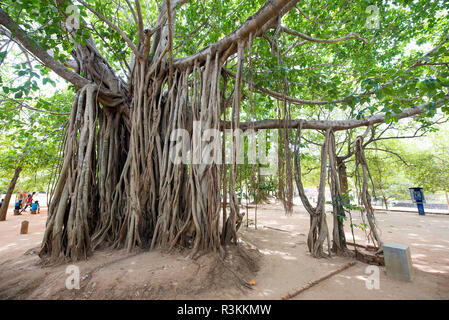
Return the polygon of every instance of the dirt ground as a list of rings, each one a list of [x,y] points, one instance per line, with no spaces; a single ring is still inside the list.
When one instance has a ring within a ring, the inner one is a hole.
[[[254,225],[255,216],[253,208],[249,212],[249,228],[246,227],[246,216],[240,232],[243,248],[249,247],[257,250],[233,250],[223,262],[212,254],[205,255],[194,261],[186,258],[187,252],[167,254],[160,251],[142,251],[130,253],[120,250],[104,250],[96,252],[88,260],[74,263],[80,270],[80,290],[68,290],[65,285],[68,275],[65,270],[69,264],[46,267],[41,266],[37,254],[45,227],[46,214],[14,216],[9,214],[6,221],[0,223],[0,299],[278,299],[287,293],[291,292],[353,260],[349,258],[337,257],[316,260],[308,253],[306,240],[310,219],[301,206],[295,206],[293,215],[286,217],[280,204],[273,203],[257,207],[257,231]],[[366,280],[369,274],[365,272],[368,265],[358,262],[353,266],[302,293],[293,299],[449,299],[449,215],[432,215],[420,216],[414,213],[401,212],[379,213],[375,214],[385,243],[396,243],[410,246],[414,270],[414,279],[411,283],[388,278],[384,267],[380,267],[380,289],[367,289]],[[21,220],[30,221],[29,234],[19,235]],[[362,230],[356,230],[356,243],[364,244],[366,238]],[[256,281],[251,290],[242,286],[242,282]],[[331,230],[332,216],[328,214],[328,225]],[[352,241],[352,236],[348,227],[347,240]],[[266,227],[281,229],[284,231],[274,230]],[[354,213],[356,224],[358,214]],[[251,259],[245,259],[248,254]]]

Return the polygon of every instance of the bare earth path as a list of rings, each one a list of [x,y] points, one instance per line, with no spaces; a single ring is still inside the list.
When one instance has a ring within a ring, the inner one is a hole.
[[[409,283],[387,278],[384,267],[380,267],[380,290],[369,290],[366,286],[366,280],[370,273],[364,273],[367,265],[359,262],[354,266],[344,271],[300,294],[296,299],[449,299],[449,215],[429,215],[422,217],[417,214],[395,212],[376,214],[378,224],[382,232],[382,237],[385,243],[396,243],[410,246],[415,275],[414,281]],[[282,211],[282,207],[278,205],[265,205],[258,209],[258,230],[250,228],[243,232],[243,238],[248,239],[264,253],[263,265],[255,280],[258,284],[251,294],[245,297],[252,299],[277,299],[289,292],[304,286],[310,281],[318,279],[351,260],[339,257],[316,260],[308,253],[306,241],[309,222],[309,218],[302,207],[296,205],[293,216],[285,216]],[[365,244],[365,234],[360,230],[356,230],[356,243]],[[283,232],[265,228],[265,226],[291,231]],[[352,233],[346,232],[347,240],[352,242]],[[328,227],[332,226],[331,216],[328,214]],[[249,218],[254,220],[254,212],[250,209]],[[359,216],[356,212],[355,219]],[[360,222],[358,218],[355,223]]]
[[[185,254],[164,254],[158,251],[135,253],[128,253],[121,251],[98,251],[87,261],[78,262],[82,279],[81,290],[69,290],[65,289],[66,265],[44,268],[38,265],[39,259],[36,254],[42,236],[46,218],[45,214],[33,216],[29,214],[18,216],[8,215],[7,221],[0,224],[0,299],[200,299],[276,299],[325,275],[352,260],[348,258],[334,257],[327,259],[314,259],[307,253],[306,236],[309,224],[308,216],[300,206],[296,206],[292,216],[285,216],[280,205],[271,204],[258,207],[258,227],[256,231],[253,224],[246,228],[246,218],[241,231],[242,239],[258,248],[261,253],[260,271],[244,280],[256,280],[253,290],[236,289],[232,279],[222,279],[223,283],[228,282],[229,286],[220,286],[220,273],[213,273],[214,267],[210,256],[204,256],[196,261],[184,259]],[[384,241],[408,245],[411,249],[415,278],[412,283],[398,281],[386,277],[385,268],[380,267],[380,290],[368,290],[365,283],[368,274],[364,272],[367,266],[361,262],[302,293],[294,299],[449,299],[449,215],[429,215],[422,217],[411,212],[377,213],[377,218]],[[30,220],[29,235],[19,235],[21,220]],[[365,236],[359,229],[356,233],[356,242],[363,244]],[[250,208],[249,218],[254,221],[254,211]],[[288,232],[266,228],[267,226],[282,229]],[[347,239],[352,242],[352,236],[348,231]],[[328,222],[330,229],[332,225],[330,215]]]

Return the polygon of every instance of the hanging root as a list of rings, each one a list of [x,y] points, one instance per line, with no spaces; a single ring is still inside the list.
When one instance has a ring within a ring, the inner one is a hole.
[[[342,170],[342,163],[338,164],[335,145],[335,137],[331,128],[326,131],[325,140],[321,149],[321,167],[319,193],[317,206],[314,208],[310,203],[305,193],[301,178],[300,156],[299,151],[302,125],[300,124],[297,129],[294,152],[295,168],[295,178],[301,200],[306,210],[310,215],[310,228],[307,241],[309,250],[315,258],[324,256],[323,244],[327,240],[329,250],[339,255],[346,255],[351,251],[347,249],[343,222],[346,216],[344,205],[347,200],[342,194],[340,183],[346,178],[339,174],[339,170]],[[363,149],[363,135],[356,140],[356,173],[360,164],[361,165],[363,182],[359,199],[362,205],[362,219],[364,218],[363,211],[366,210],[366,215],[370,229],[369,238],[370,236],[379,248],[382,244],[376,226],[373,209],[371,205],[371,199],[368,190],[369,171]],[[324,192],[326,181],[326,176],[327,156],[329,156],[329,183],[331,188],[333,211],[333,221],[332,246],[331,248],[329,233],[326,221],[325,208],[325,196]],[[352,217],[349,211],[352,229]]]
[[[307,240],[309,250],[314,257],[321,257],[325,256],[323,246],[327,238],[328,248],[330,251],[330,243],[329,232],[326,219],[325,208],[325,195],[326,173],[327,159],[330,130],[326,132],[325,140],[322,146],[321,153],[321,169],[318,202],[315,208],[311,205],[305,193],[304,187],[302,183],[301,175],[300,158],[299,152],[301,136],[301,123],[297,130],[294,153],[295,165],[295,178],[301,200],[306,210],[310,216],[310,228]]]
[[[97,188],[95,172],[97,158],[95,154],[96,132],[96,124],[98,113],[97,103],[95,98],[97,87],[94,85],[87,85],[78,94],[73,104],[71,116],[65,138],[64,160],[57,184],[49,208],[49,215],[40,255],[48,255],[55,259],[69,257],[74,260],[87,257],[91,253],[90,220],[97,214],[98,208],[96,200]]]
[[[237,231],[244,217],[240,214],[240,210],[235,191],[235,185],[237,174],[237,160],[240,141],[238,137],[233,133],[232,140],[231,160],[229,181],[230,203],[230,213],[226,223],[225,234],[223,238],[225,244],[237,244]],[[244,62],[244,52],[245,44],[241,40],[238,45],[238,60],[236,81],[235,88],[234,100],[232,108],[232,118],[231,125],[232,133],[239,129],[240,119],[241,98],[242,84],[242,78]]]
[[[193,248],[190,256],[194,258],[200,250],[218,250],[221,242],[219,231],[220,190],[221,183],[219,166],[215,163],[209,163],[197,162],[198,158],[202,159],[203,151],[197,143],[202,137],[193,136],[190,146],[190,165],[188,171],[186,165],[174,164],[169,158],[168,151],[172,149],[174,142],[169,142],[167,135],[163,149],[168,152],[163,154],[161,175],[167,177],[162,181],[159,193],[161,196],[159,213],[154,235],[152,241],[152,247],[158,246],[171,249],[177,245]],[[193,120],[200,124],[200,131],[219,128],[220,101],[219,96],[219,79],[221,72],[221,66],[217,55],[213,59],[209,56],[203,69],[196,65],[193,70],[193,90],[189,95],[188,80],[188,72],[180,76],[174,84],[177,88],[177,95],[172,91],[168,99],[174,104],[170,109],[174,110],[167,125],[168,129],[182,128],[186,126],[184,117],[189,99],[191,100]],[[219,142],[218,137],[213,137],[213,143]]]
[[[223,56],[218,53],[208,55],[206,62],[195,61],[192,66],[173,70],[167,68],[167,27],[165,26],[154,33],[159,41],[151,47],[152,59],[138,59],[133,63],[129,94],[120,106],[100,107],[97,101],[98,87],[93,84],[87,85],[77,94],[65,135],[62,166],[49,206],[48,219],[40,256],[55,260],[63,258],[75,260],[89,257],[93,250],[106,247],[125,248],[129,251],[135,248],[189,248],[193,258],[201,251],[207,250],[223,252],[223,246],[238,243],[237,232],[242,223],[243,217],[240,213],[235,191],[238,144],[235,134],[232,143],[232,163],[230,167],[228,187],[230,208],[229,216],[224,206],[223,218],[220,222],[221,182],[221,170],[217,155],[210,162],[209,145],[214,145],[214,150],[220,149],[221,139],[220,135],[205,138],[201,136],[208,128],[219,132],[221,125],[220,116],[226,109],[221,98],[226,93],[221,90]],[[242,82],[245,53],[245,40],[238,44],[238,66],[232,110],[232,129],[239,130],[240,120]],[[187,148],[190,153],[181,155],[182,160],[177,162],[178,143],[177,130],[184,130],[190,137]],[[99,74],[92,66],[83,71],[95,80]]]
[[[365,222],[365,214],[368,221],[369,228],[369,232],[367,238],[372,240],[374,245],[381,250],[383,243],[380,238],[374,214],[374,211],[371,204],[371,197],[369,193],[368,186],[368,182],[370,178],[369,168],[366,159],[364,151],[363,142],[363,136],[361,136],[356,139],[355,144],[356,168],[356,174],[357,186],[361,183],[361,187],[362,188],[358,187],[358,195],[359,201],[361,208],[361,213],[362,221]],[[362,176],[360,178],[359,171],[359,166],[362,172]]]

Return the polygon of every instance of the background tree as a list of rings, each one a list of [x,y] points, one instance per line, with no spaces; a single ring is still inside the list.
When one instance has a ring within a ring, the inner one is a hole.
[[[407,174],[416,186],[420,186],[424,188],[424,190],[431,192],[443,191],[445,195],[448,206],[449,206],[449,199],[448,195],[449,189],[449,147],[447,143],[447,137],[449,133],[448,125],[442,126],[440,131],[434,133],[427,138],[424,143],[418,146],[413,150],[409,150],[408,156],[410,160],[410,169]]]
[[[12,98],[6,94],[2,95],[0,123],[1,144],[0,151],[0,178],[6,192],[5,199],[0,210],[0,220],[5,220],[12,193],[17,188],[27,191],[34,190],[38,191],[46,190],[59,157],[59,148],[67,115],[61,111],[68,109],[67,99],[73,99],[73,94],[67,90],[63,92],[57,92],[50,98],[45,97],[35,98],[30,96],[20,99]],[[26,177],[20,181],[20,174]],[[49,110],[59,109],[59,112]],[[29,178],[34,176],[33,181]],[[32,106],[27,104],[32,102]],[[60,108],[55,108],[56,104]]]

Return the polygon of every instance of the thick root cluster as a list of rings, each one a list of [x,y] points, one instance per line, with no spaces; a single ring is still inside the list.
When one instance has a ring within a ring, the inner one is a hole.
[[[63,258],[77,259],[86,258],[94,249],[104,247],[124,247],[131,251],[134,247],[191,248],[193,257],[201,250],[219,251],[223,244],[237,241],[236,232],[241,220],[234,192],[236,169],[232,168],[230,178],[231,206],[229,217],[221,222],[221,165],[202,161],[206,149],[194,139],[182,143],[188,150],[185,162],[173,161],[173,153],[177,152],[178,138],[172,134],[182,129],[191,137],[195,134],[193,123],[199,124],[199,133],[209,129],[220,130],[221,99],[220,82],[222,65],[219,55],[213,57],[209,55],[205,64],[174,72],[171,80],[143,62],[135,64],[133,77],[135,81],[131,106],[123,106],[129,113],[112,112],[106,107],[100,108],[96,98],[98,87],[94,85],[88,85],[77,94],[65,137],[64,158],[49,207],[49,216],[40,255],[54,259]],[[233,107],[238,113],[241,101],[237,99]],[[214,136],[215,141],[220,144],[221,136]],[[201,161],[194,162],[198,155]]]

